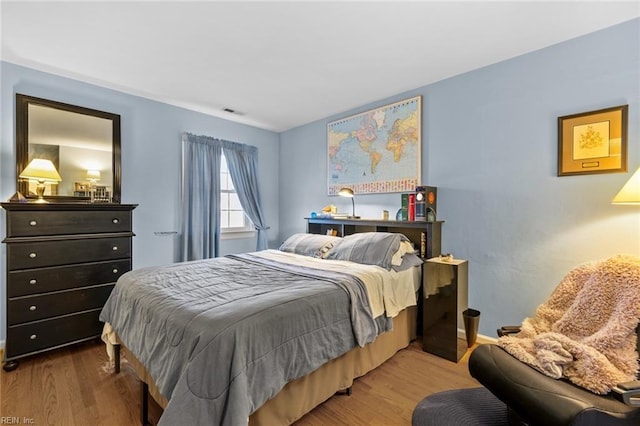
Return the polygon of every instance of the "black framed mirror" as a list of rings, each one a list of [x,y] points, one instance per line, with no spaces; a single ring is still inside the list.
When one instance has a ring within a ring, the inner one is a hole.
[[[21,94],[16,94],[16,171],[17,189],[29,200],[38,198],[38,191],[42,192],[44,182],[43,199],[54,202],[86,202],[121,203],[121,148],[120,115]],[[41,180],[32,173],[24,170],[38,163],[43,163],[54,169],[52,178]],[[40,161],[32,162],[35,158]]]

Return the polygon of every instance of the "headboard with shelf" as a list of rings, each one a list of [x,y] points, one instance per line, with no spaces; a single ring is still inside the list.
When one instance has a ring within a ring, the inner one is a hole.
[[[338,236],[344,236],[356,233],[369,232],[387,232],[402,233],[412,242],[423,258],[430,258],[441,254],[441,229],[443,221],[430,222],[358,219],[307,218],[307,233],[320,234],[327,234],[327,230],[336,230]],[[421,247],[424,240],[424,251]]]

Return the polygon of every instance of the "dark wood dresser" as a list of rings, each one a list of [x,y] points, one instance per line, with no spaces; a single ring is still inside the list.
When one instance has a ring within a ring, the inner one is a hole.
[[[117,279],[132,268],[132,211],[138,205],[124,204],[53,203],[48,204],[28,203],[0,203],[6,211],[6,247],[7,285],[6,322],[7,326],[4,369],[8,371],[17,367],[15,359],[98,337],[102,329],[99,314]]]

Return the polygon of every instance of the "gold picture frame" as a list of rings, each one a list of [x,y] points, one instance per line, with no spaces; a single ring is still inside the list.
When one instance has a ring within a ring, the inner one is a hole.
[[[627,172],[627,148],[628,104],[604,109],[565,116],[558,117],[558,176],[605,173]]]

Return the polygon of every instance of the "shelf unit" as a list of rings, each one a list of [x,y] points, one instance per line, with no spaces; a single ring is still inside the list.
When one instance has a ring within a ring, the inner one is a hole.
[[[336,230],[338,236],[343,236],[365,232],[394,232],[401,233],[408,237],[420,252],[420,256],[427,259],[441,254],[441,230],[443,221],[432,222],[360,219],[306,218],[307,222],[307,233],[320,234],[326,234],[330,230]]]

